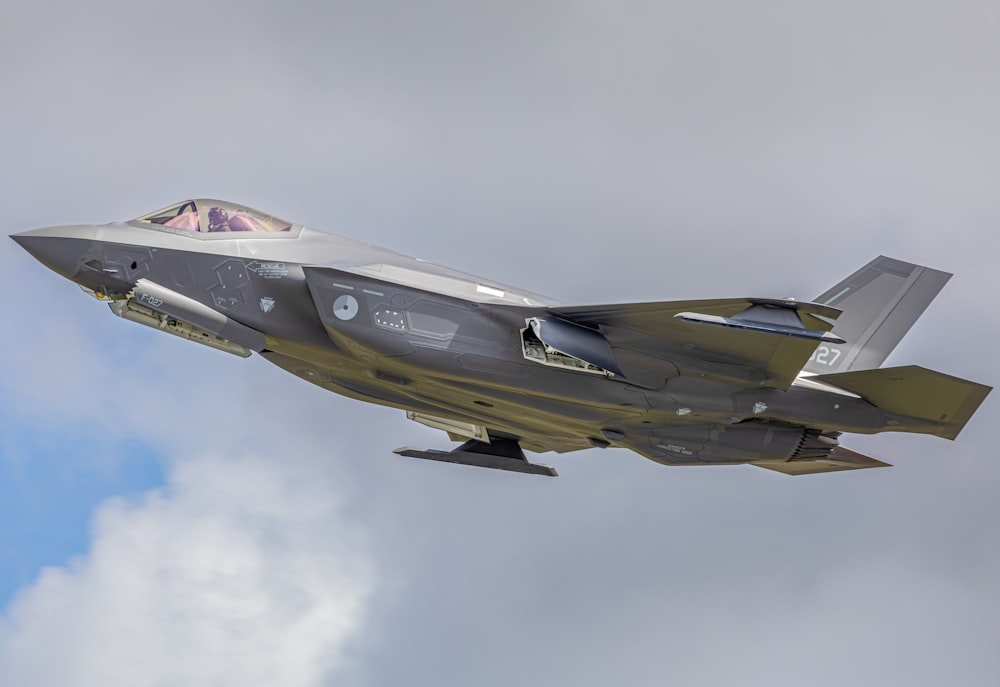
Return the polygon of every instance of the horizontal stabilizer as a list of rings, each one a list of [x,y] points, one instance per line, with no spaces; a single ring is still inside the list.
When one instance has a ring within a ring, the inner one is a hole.
[[[492,439],[490,444],[472,439],[453,451],[445,451],[430,449],[418,449],[410,447],[404,447],[393,451],[398,455],[486,468],[549,476],[559,476],[554,468],[529,462],[517,442],[509,440]]]
[[[893,427],[894,431],[906,431],[930,434],[950,439],[955,438],[991,391],[991,387],[916,366],[862,370],[814,376],[810,378],[854,393],[886,412],[915,419],[912,424],[903,423]]]
[[[891,466],[892,465],[838,445],[831,451],[829,455],[821,459],[759,462],[752,463],[756,466],[790,475],[799,475]]]

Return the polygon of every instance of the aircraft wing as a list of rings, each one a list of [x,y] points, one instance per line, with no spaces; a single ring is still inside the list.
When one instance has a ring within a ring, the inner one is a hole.
[[[717,378],[750,388],[759,387],[788,388],[821,341],[834,339],[829,333],[840,310],[825,305],[772,299],[740,298],[547,308],[547,314],[600,332],[608,341],[626,380],[655,379],[665,360],[676,366],[678,373]],[[649,368],[658,368],[651,376]]]

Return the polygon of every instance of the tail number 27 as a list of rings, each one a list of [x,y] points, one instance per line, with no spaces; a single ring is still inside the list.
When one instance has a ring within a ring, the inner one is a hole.
[[[824,365],[833,366],[841,355],[841,350],[824,345],[820,345],[813,353],[808,360]]]

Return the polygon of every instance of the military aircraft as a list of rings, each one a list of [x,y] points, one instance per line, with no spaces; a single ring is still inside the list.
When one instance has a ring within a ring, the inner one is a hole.
[[[876,258],[813,301],[753,297],[597,305],[563,305],[535,293],[308,228],[235,203],[196,198],[123,223],[43,228],[11,237],[46,266],[108,304],[115,315],[245,358],[254,352],[300,378],[347,397],[404,410],[409,419],[447,432],[450,440],[464,443],[451,451],[402,447],[398,455],[534,474],[557,475],[553,468],[530,462],[523,452],[567,452],[620,445],[664,465],[749,464],[792,475],[877,467],[885,463],[838,445],[841,433],[914,432],[955,439],[992,388],[917,366],[878,368],[952,275],[887,257]]]

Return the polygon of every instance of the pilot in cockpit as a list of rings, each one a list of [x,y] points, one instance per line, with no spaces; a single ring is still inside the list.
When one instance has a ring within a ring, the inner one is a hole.
[[[275,226],[271,223],[266,223],[259,218],[241,210],[237,210],[230,216],[222,207],[213,207],[208,210],[209,232],[236,231],[251,231],[255,232],[282,231],[287,230],[283,227]]]
[[[143,217],[138,220],[157,225],[199,233],[244,232],[268,233],[273,232],[290,232],[291,224],[286,221],[235,204],[218,201],[201,201],[189,200]],[[208,210],[204,212],[206,205]]]

